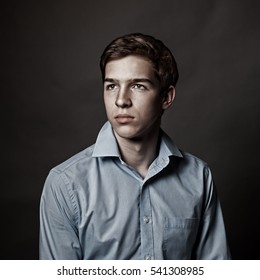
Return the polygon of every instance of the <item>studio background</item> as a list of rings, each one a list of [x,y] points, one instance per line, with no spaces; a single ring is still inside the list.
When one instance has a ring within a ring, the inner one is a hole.
[[[177,61],[180,74],[174,106],[164,116],[163,127],[180,148],[194,154],[208,162],[213,172],[221,201],[231,252],[234,259],[260,259],[259,200],[259,119],[260,115],[259,72],[259,1],[228,0],[208,1],[173,1],[169,0],[151,1],[132,0],[128,1],[68,1],[10,1],[2,7],[2,13],[1,50],[2,62],[1,77],[2,154],[1,183],[1,234],[0,259],[38,259],[39,209],[40,196],[46,176],[51,168],[95,142],[98,131],[106,120],[102,97],[102,85],[99,67],[99,58],[104,48],[113,38],[132,32],[140,32],[152,35],[162,40],[172,51]]]

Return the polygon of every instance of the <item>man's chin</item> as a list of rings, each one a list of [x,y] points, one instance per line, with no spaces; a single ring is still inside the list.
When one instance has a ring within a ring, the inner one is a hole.
[[[138,134],[138,130],[132,128],[132,127],[123,126],[119,128],[113,128],[114,132],[116,137],[118,137],[129,140],[130,141],[139,141],[143,138],[140,132]]]

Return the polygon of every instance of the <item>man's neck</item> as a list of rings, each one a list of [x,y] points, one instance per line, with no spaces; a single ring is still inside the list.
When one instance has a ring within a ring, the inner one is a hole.
[[[119,136],[115,135],[117,140],[122,158],[128,165],[132,167],[144,178],[148,171],[150,164],[153,162],[157,155],[157,150],[159,135],[159,129],[157,132],[142,138],[138,139],[126,139]]]

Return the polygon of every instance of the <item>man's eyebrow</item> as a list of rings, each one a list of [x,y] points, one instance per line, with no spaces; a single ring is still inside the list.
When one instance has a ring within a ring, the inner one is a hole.
[[[145,83],[148,83],[152,85],[154,85],[154,81],[153,83],[150,79],[146,78],[138,78],[134,79],[129,80],[133,83],[143,83],[141,82]]]
[[[112,82],[110,83],[118,82],[118,80],[111,78],[106,78],[105,77],[104,82]]]
[[[146,78],[136,78],[134,79],[130,79],[126,81],[128,82],[135,83],[139,83],[143,82],[144,83],[148,83],[152,85],[154,85],[154,81],[153,83],[150,79]],[[104,82],[110,82],[112,83],[117,82],[118,84],[119,80],[111,78],[106,78],[105,77]]]

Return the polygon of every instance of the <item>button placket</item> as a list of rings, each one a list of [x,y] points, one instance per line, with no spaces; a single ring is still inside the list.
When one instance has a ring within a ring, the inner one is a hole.
[[[144,184],[141,190],[140,203],[140,216],[141,242],[141,246],[142,258],[146,260],[153,259],[154,255],[154,241],[152,224],[151,207],[150,197],[149,190],[149,186]]]

